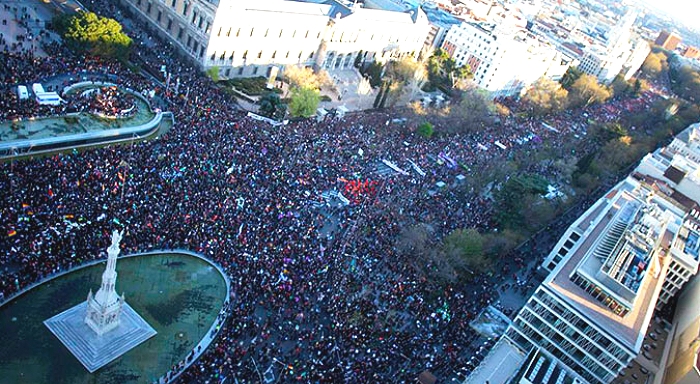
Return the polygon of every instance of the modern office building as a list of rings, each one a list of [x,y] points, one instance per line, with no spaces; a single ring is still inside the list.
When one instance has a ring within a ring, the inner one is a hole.
[[[676,49],[678,45],[681,41],[681,37],[675,32],[661,31],[655,41],[655,44],[660,46],[665,49],[672,51]]]
[[[519,313],[504,336],[525,351],[538,348],[567,367],[571,375],[591,384],[610,383],[639,353],[670,265],[672,248],[684,240],[681,233],[684,225],[685,209],[632,177],[628,177],[605,195],[572,224],[545,262],[547,268],[552,271]]]
[[[363,8],[360,4],[331,0],[307,1],[273,0],[121,0],[136,16],[146,20],[160,34],[170,40],[177,49],[204,69],[218,68],[221,78],[241,76],[267,76],[275,67],[282,68],[287,65],[311,66],[325,68],[350,68],[359,54],[364,61],[385,61],[406,56],[417,56],[425,42],[430,26],[425,13],[418,7],[404,11],[396,11]]]
[[[671,336],[671,345],[666,366],[663,372],[663,384],[693,384],[700,383],[700,305],[700,278],[695,277],[678,299],[678,303],[674,318]]]
[[[553,46],[538,39],[527,31],[522,29],[513,29],[504,25],[466,22],[453,26],[448,33],[442,46],[458,66],[468,65],[474,76],[473,81],[481,88],[491,93],[493,97],[516,95],[542,77],[559,80],[574,61],[569,57],[556,50]]]

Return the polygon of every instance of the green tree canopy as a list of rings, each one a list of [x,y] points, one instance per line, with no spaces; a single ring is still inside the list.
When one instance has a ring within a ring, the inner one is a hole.
[[[473,77],[471,70],[468,66],[460,66],[458,67],[454,59],[452,59],[446,51],[442,49],[436,49],[432,55],[427,59],[426,67],[428,78],[431,88],[435,88],[440,86],[463,90],[467,88],[468,82],[466,81]]]
[[[320,94],[318,90],[306,87],[293,87],[291,93],[289,108],[291,115],[295,117],[310,117],[314,115],[320,101]]]
[[[418,134],[426,138],[431,138],[434,132],[434,129],[432,124],[428,122],[423,122],[418,126],[417,131]]]
[[[480,273],[488,270],[492,264],[492,260],[486,254],[484,248],[484,237],[475,229],[471,228],[469,229],[458,229],[450,233],[443,241],[442,250],[446,259],[459,271],[463,269],[473,273]]]
[[[284,118],[287,106],[281,100],[280,96],[276,93],[270,92],[261,97],[259,101],[259,112],[263,115],[275,119],[280,119]]]
[[[132,41],[122,30],[121,24],[113,19],[101,16],[91,12],[83,12],[67,17],[60,17],[55,19],[54,27],[62,36],[66,45],[75,50],[97,56],[127,60],[129,54]]]

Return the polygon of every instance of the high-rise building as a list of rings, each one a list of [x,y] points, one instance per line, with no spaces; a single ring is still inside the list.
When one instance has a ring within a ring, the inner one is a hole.
[[[673,327],[671,333],[671,344],[668,354],[667,363],[663,373],[663,384],[693,384],[700,383],[700,307],[698,303],[700,299],[700,278],[696,277],[688,286],[680,296],[673,321]]]
[[[681,37],[677,33],[673,32],[661,31],[655,41],[655,44],[658,45],[667,50],[675,50],[681,41]]]
[[[604,42],[594,42],[583,50],[578,69],[597,78],[600,83],[611,83],[619,73],[627,80],[637,72],[650,52],[650,48],[644,40],[634,35],[632,29],[638,14],[631,8],[609,31]]]
[[[386,61],[407,56],[417,56],[425,42],[430,26],[424,12],[418,7],[402,11],[394,11],[364,8],[360,5],[333,0],[306,1],[272,0],[120,0],[138,17],[147,21],[158,33],[172,42],[174,47],[204,69],[218,68],[220,77],[225,78],[240,76],[268,76],[274,69],[289,65],[313,66],[321,68],[350,68],[361,53],[362,61]]]
[[[670,265],[672,249],[688,242],[683,236],[685,209],[632,177],[628,177],[599,200],[571,225],[545,262],[551,272],[518,314],[505,336],[526,352],[536,347],[563,363],[569,369],[570,373],[591,384],[610,383],[639,353]]]

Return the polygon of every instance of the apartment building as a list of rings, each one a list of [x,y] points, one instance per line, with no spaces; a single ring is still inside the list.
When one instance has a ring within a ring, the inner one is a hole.
[[[493,97],[516,95],[542,77],[559,80],[570,66],[575,63],[571,58],[556,50],[552,45],[545,43],[524,29],[513,29],[507,26],[484,23],[467,22],[453,26],[448,33],[442,47],[455,61],[458,66],[468,65],[474,76],[473,81],[481,88],[491,93]]]

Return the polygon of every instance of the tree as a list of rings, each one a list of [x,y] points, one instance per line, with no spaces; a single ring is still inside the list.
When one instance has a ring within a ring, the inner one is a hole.
[[[370,84],[374,89],[382,85],[382,79],[383,65],[377,62],[371,62],[364,70],[363,75],[368,78]]]
[[[356,68],[360,68],[361,67],[364,56],[363,57],[363,52],[364,51],[360,50],[355,58],[353,66]]]
[[[450,107],[449,117],[453,122],[451,129],[470,132],[481,128],[486,124],[493,121],[492,115],[495,111],[495,106],[493,102],[485,92],[475,88],[464,91],[461,95],[461,99],[458,104]]]
[[[584,73],[578,69],[570,66],[563,76],[560,82],[565,89],[570,90],[570,88],[577,79]]]
[[[570,94],[572,97],[573,104],[586,107],[592,104],[599,103],[603,103],[611,97],[611,91],[606,86],[599,84],[597,80],[594,76],[586,74],[582,74],[571,86]]]
[[[642,66],[642,71],[645,76],[652,78],[656,77],[668,69],[667,56],[664,52],[659,51],[659,52],[650,53],[645,60]]]
[[[562,87],[559,83],[543,77],[538,80],[527,92],[524,96],[523,101],[532,107],[534,113],[540,115],[556,112],[563,110],[567,104],[568,100],[568,91]]]
[[[264,95],[259,101],[259,112],[263,115],[275,119],[280,119],[284,118],[287,106],[281,100],[280,96],[277,93],[271,92]]]
[[[306,87],[293,87],[291,93],[289,108],[291,115],[295,117],[309,117],[314,115],[320,101],[320,94],[318,90]]]
[[[219,80],[219,68],[217,65],[206,70],[206,74],[215,82],[218,82]]]
[[[433,125],[428,122],[423,122],[418,126],[417,131],[418,134],[426,138],[431,138],[434,132],[434,130]]]
[[[292,65],[285,67],[284,75],[291,88],[297,87],[298,88],[302,87],[314,89],[319,89],[322,87],[330,85],[331,82],[327,72],[323,70],[315,72],[310,68]]]
[[[492,260],[484,253],[484,240],[482,236],[476,229],[471,228],[469,229],[458,229],[450,233],[443,241],[442,248],[446,261],[453,266],[455,270],[464,270],[473,273],[480,273],[488,270],[492,264]]]
[[[427,61],[426,67],[427,75],[431,88],[435,88],[441,86],[449,87],[455,89],[466,89],[467,85],[467,80],[471,79],[473,75],[469,66],[460,66],[458,67],[454,59],[452,59],[446,51],[442,49],[436,49]]]
[[[449,74],[451,82],[451,88],[456,89],[464,90],[469,85],[468,80],[472,79],[473,75],[469,66],[465,65],[460,67],[453,67]]]
[[[72,49],[92,55],[97,56],[120,59],[120,60],[127,61],[132,41],[126,34],[122,32],[122,26],[115,20],[110,18],[99,16],[91,12],[80,12],[66,19],[57,18],[54,27],[62,36],[67,46]]]

